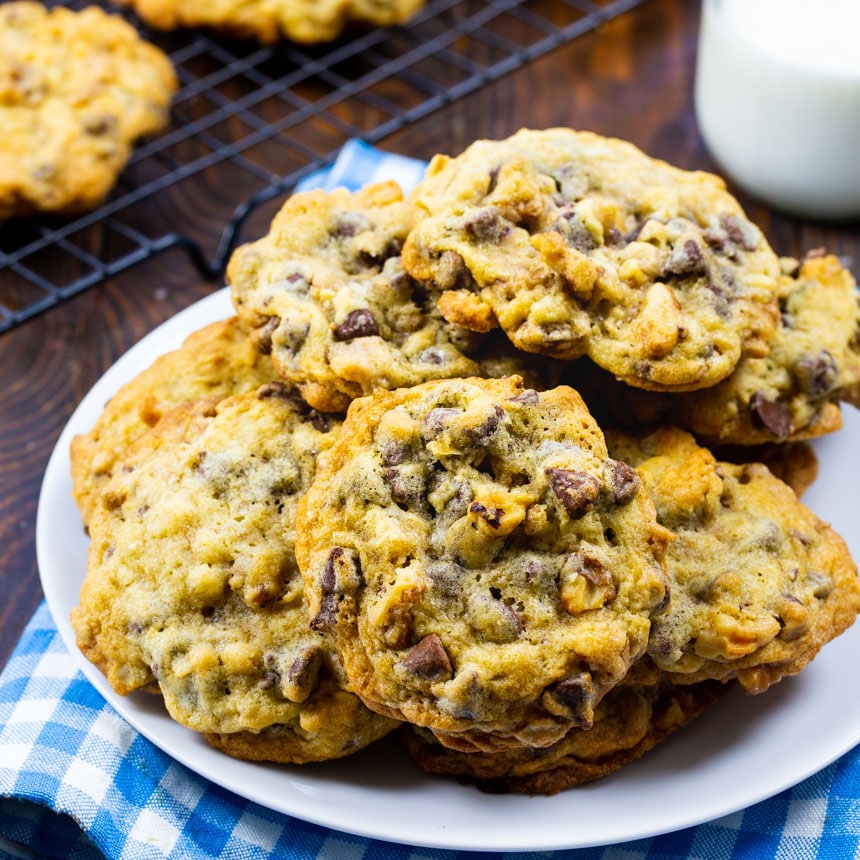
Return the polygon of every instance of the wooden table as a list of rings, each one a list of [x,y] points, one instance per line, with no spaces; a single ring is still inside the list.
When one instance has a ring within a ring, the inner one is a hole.
[[[212,291],[215,285],[197,274],[185,255],[179,250],[161,254],[0,335],[0,666],[4,665],[41,597],[34,543],[36,509],[43,472],[55,442],[74,408],[100,375],[127,349],[165,319]],[[405,128],[381,142],[386,149],[426,159],[437,151],[456,153],[477,137],[503,137],[522,127],[571,126],[629,139],[647,152],[686,168],[715,169],[699,136],[691,103],[698,27],[698,3],[693,0],[651,0],[628,13]],[[860,225],[823,225],[782,217],[739,195],[750,217],[759,224],[778,253],[794,256],[821,245],[860,265]],[[193,214],[205,221],[204,205]]]

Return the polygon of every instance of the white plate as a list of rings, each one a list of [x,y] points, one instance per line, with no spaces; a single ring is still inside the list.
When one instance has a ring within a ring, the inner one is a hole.
[[[860,742],[860,712],[853,678],[860,655],[860,624],[829,645],[799,677],[785,680],[760,697],[732,695],[641,760],[602,780],[550,797],[490,796],[450,780],[422,775],[392,739],[338,762],[292,767],[243,762],[225,756],[167,717],[155,696],[117,697],[100,673],[78,653],[69,621],[85,571],[87,544],[71,494],[68,449],[72,434],[89,431],[108,398],[126,381],[197,328],[232,313],[226,289],[185,310],[143,339],[110,369],[80,404],[61,436],[45,473],[37,520],[37,554],[43,588],[60,633],[84,673],[118,712],[162,750],[208,779],[266,807],[342,831],[412,845],[466,850],[503,851],[549,850],[615,843],[677,830],[725,815],[772,795],[814,773]],[[860,531],[857,527],[856,495],[860,480],[860,416],[849,407],[844,431],[819,441],[820,475],[804,501],[848,540],[855,558],[860,558]]]

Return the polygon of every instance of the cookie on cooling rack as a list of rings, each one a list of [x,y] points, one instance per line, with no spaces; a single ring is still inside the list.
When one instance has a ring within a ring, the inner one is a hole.
[[[441,292],[440,307],[447,320],[482,331],[499,324],[519,349],[567,359],[585,355],[628,384],[652,390],[686,390],[710,386],[729,375],[743,354],[765,355],[777,320],[778,258],[719,178],[706,173],[685,171],[651,158],[626,142],[568,129],[523,130],[503,141],[477,141],[456,157],[436,156],[414,194],[414,226],[403,249],[403,262],[410,274]]]
[[[598,701],[624,677],[645,646],[652,617],[667,597],[662,561],[667,533],[656,524],[651,501],[631,468],[608,457],[602,434],[575,391],[563,387],[540,393],[523,387],[518,378],[474,379],[436,381],[353,401],[340,436],[299,507],[296,549],[314,628],[330,634],[354,691],[374,710],[429,728],[443,745],[468,751],[554,743],[573,726],[591,726]]]
[[[733,685],[712,681],[683,686],[674,685],[663,676],[652,671],[652,677],[629,678],[609,692],[596,708],[592,728],[572,729],[560,740],[546,748],[524,747],[496,753],[488,752],[463,753],[443,747],[428,730],[406,725],[401,729],[401,738],[418,766],[427,773],[454,776],[489,793],[519,793],[548,795],[604,777],[638,759],[677,730],[687,725],[733,689]],[[629,675],[641,675],[635,666]]]
[[[664,428],[642,438],[606,431],[609,452],[635,466],[656,505],[658,521],[675,534],[665,555],[672,599],[667,610],[653,619],[648,648],[649,657],[676,683],[687,684],[709,679],[722,680],[737,678],[748,692],[760,692],[784,676],[799,673],[815,656],[820,649],[852,624],[860,608],[857,569],[842,538],[799,501],[792,490],[760,464],[738,465],[717,461],[709,450],[698,445],[690,434],[674,428]]]
[[[161,356],[127,383],[109,400],[92,429],[73,438],[70,451],[74,498],[81,512],[83,521],[87,524],[98,504],[101,491],[122,459],[128,446],[159,421],[163,414],[180,403],[205,397],[223,398],[233,394],[256,390],[259,386],[277,379],[277,375],[268,357],[260,354],[236,317],[213,323],[191,334],[179,348]]]
[[[309,416],[285,385],[275,383],[219,402],[200,400],[178,406],[129,449],[120,469],[109,482],[90,524],[91,543],[85,581],[72,620],[81,651],[103,672],[115,690],[123,695],[142,688],[161,693],[170,716],[235,756],[299,763],[336,757],[355,751],[389,731],[395,724],[385,717],[370,713],[344,685],[338,661],[320,633],[311,629],[294,552],[295,507],[314,475],[317,456],[330,445],[339,424]]]
[[[148,24],[156,28],[169,30],[184,27],[203,27],[216,29],[235,36],[256,38],[264,42],[274,42],[284,37],[300,43],[316,43],[334,40],[351,21],[378,26],[387,26],[405,22],[423,7],[425,0],[221,0],[217,3],[210,0],[112,0],[117,4],[130,7]]]
[[[329,192],[318,190],[293,195],[280,210],[265,237],[239,248],[230,259],[227,276],[235,309],[253,332],[260,349],[270,356],[281,378],[298,387],[309,404],[323,411],[344,411],[351,400],[379,388],[394,389],[440,378],[500,375],[517,371],[538,385],[540,375],[549,378],[551,362],[539,363],[510,347],[501,333],[479,334],[445,321],[427,289],[407,275],[401,264],[400,251],[409,229],[409,209],[397,184],[390,182],[368,186],[353,194],[342,188]]]
[[[729,377],[711,388],[676,394],[658,394],[631,389],[576,362],[568,370],[568,382],[589,392],[588,400],[602,419],[624,426],[671,424],[686,428],[711,445],[756,445],[814,438],[839,429],[842,425],[840,402],[860,404],[860,298],[854,278],[835,256],[816,252],[799,261],[784,258],[782,262],[786,272],[779,280],[780,318],[767,357],[744,357]]]
[[[0,218],[32,215],[40,212],[71,214],[94,208],[109,193],[129,158],[133,144],[141,136],[158,131],[168,123],[169,104],[178,82],[171,62],[161,50],[143,40],[126,21],[95,6],[76,12],[58,5],[49,10],[39,3],[22,1],[0,4],[0,127],[3,131],[3,144],[0,148]]]

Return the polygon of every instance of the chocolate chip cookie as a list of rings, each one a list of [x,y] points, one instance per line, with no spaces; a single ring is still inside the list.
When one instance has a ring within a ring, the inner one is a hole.
[[[205,27],[218,29],[233,35],[256,38],[264,42],[273,42],[285,37],[297,42],[308,43],[326,42],[335,39],[349,22],[361,22],[372,25],[385,26],[405,22],[424,6],[424,0],[220,0],[216,3],[211,0],[113,0],[118,4],[132,7],[140,17],[150,25],[160,29],[175,29],[181,27]]]
[[[323,411],[344,411],[351,400],[376,390],[409,387],[429,380],[453,377],[497,375],[500,355],[507,356],[501,367],[506,372],[524,371],[529,357],[517,361],[514,351],[500,344],[499,333],[479,334],[449,323],[442,316],[428,290],[404,272],[399,254],[409,229],[409,211],[398,186],[390,182],[370,186],[351,194],[344,189],[300,193],[291,197],[276,216],[266,237],[238,249],[230,260],[227,277],[236,310],[254,332],[260,350],[269,355],[282,378],[298,387],[309,404]]]
[[[777,321],[778,257],[717,176],[685,171],[650,158],[629,143],[569,129],[525,130],[503,141],[477,141],[457,157],[435,156],[414,195],[414,226],[403,249],[405,269],[440,292],[439,306],[448,320],[482,332],[499,324],[519,349],[567,359],[586,355],[625,383],[650,390],[689,390],[712,386],[730,374],[743,355],[765,356]]]
[[[170,716],[233,754],[289,762],[303,762],[337,757],[358,749],[389,731],[396,723],[382,716],[371,714],[345,686],[340,664],[320,633],[311,629],[294,552],[296,503],[313,477],[317,457],[330,446],[338,424],[309,417],[282,382],[227,399],[194,401],[177,406],[129,449],[120,468],[107,485],[90,522],[91,543],[86,577],[72,621],[81,651],[102,671],[118,694],[143,689],[161,693]]]
[[[780,317],[768,357],[744,357],[730,376],[712,388],[687,393],[655,395],[613,383],[610,378],[590,379],[586,366],[569,368],[569,382],[594,392],[597,412],[608,421],[631,426],[667,423],[686,428],[710,445],[753,445],[810,439],[839,429],[842,425],[840,403],[860,404],[860,298],[854,278],[835,256],[813,251],[801,261],[782,259],[784,273],[779,282]]]
[[[666,611],[653,619],[647,654],[676,683],[693,683],[707,679],[728,680],[736,677],[748,692],[760,692],[786,675],[796,674],[813,659],[821,647],[852,625],[860,606],[857,569],[843,540],[798,500],[793,491],[760,464],[738,465],[717,461],[709,450],[698,445],[687,432],[666,427],[644,438],[606,432],[610,452],[634,466],[655,502],[659,522],[675,534],[666,555],[671,601]]]
[[[44,212],[70,215],[96,207],[113,187],[138,138],[164,128],[177,80],[172,64],[160,49],[142,40],[128,22],[93,5],[77,12],[58,5],[49,10],[40,3],[21,1],[0,4],[0,127],[4,132],[0,152],[0,219]]]
[[[91,431],[73,438],[70,451],[74,498],[81,512],[84,525],[88,523],[99,500],[100,493],[131,444],[159,421],[166,412],[180,403],[201,398],[223,398],[233,394],[251,391],[278,378],[269,358],[260,354],[237,318],[233,317],[224,321],[215,322],[191,334],[179,348],[161,356],[127,383],[109,400]]]
[[[662,562],[667,534],[655,521],[652,503],[632,468],[607,456],[603,435],[575,391],[564,387],[542,392],[524,388],[519,378],[440,380],[353,401],[341,433],[300,505],[297,523],[297,554],[314,628],[331,635],[353,689],[373,710],[426,727],[446,746],[467,750],[551,745],[573,727],[590,727],[599,701],[625,674],[646,646],[652,615],[663,607],[667,594]]]

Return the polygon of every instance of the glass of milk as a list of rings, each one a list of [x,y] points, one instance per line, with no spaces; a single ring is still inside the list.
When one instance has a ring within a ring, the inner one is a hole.
[[[860,217],[860,0],[703,0],[695,89],[695,107],[701,133],[719,168],[746,192],[779,209],[810,218],[851,219]]]

